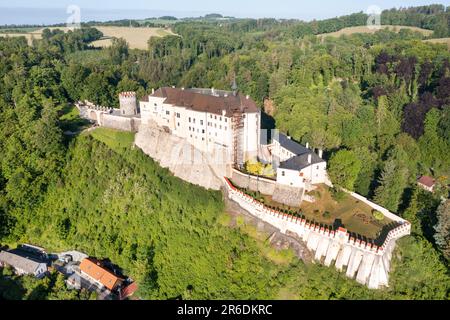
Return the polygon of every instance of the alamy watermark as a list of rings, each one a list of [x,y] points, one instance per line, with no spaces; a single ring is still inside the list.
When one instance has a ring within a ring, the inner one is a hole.
[[[370,5],[366,11],[366,13],[368,16],[367,22],[366,24],[369,29],[375,30],[379,30],[381,27],[381,15],[382,11],[381,8],[375,5]]]
[[[66,13],[70,15],[69,16],[66,21],[66,27],[72,30],[77,29],[81,27],[81,10],[79,6],[75,5],[69,5],[67,8]]]

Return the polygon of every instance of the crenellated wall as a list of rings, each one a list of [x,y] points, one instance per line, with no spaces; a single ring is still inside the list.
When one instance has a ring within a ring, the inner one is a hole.
[[[88,101],[80,102],[75,104],[79,111],[81,117],[95,122],[100,126],[108,128],[120,130],[124,131],[137,132],[141,124],[141,120],[139,116],[125,116],[120,114],[119,110],[114,110],[114,109],[101,106],[94,105]]]
[[[397,239],[410,234],[411,224],[403,219],[399,226],[389,232],[383,245],[379,247],[373,244],[351,237],[344,227],[334,231],[309,222],[304,219],[285,214],[267,207],[253,198],[234,187],[227,178],[224,178],[227,193],[229,198],[234,201],[251,214],[277,228],[283,233],[291,232],[295,234],[306,243],[308,249],[314,252],[314,258],[327,266],[334,264],[337,270],[343,271],[346,266],[345,272],[347,277],[356,279],[356,281],[367,286],[373,290],[388,285],[391,257]]]

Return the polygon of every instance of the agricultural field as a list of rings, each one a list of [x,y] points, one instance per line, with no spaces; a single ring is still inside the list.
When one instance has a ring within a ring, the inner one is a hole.
[[[450,50],[450,37],[448,38],[441,38],[433,39],[423,40],[426,42],[437,44],[446,44],[449,50]]]
[[[322,34],[317,36],[322,38],[329,37],[339,37],[343,35],[350,35],[358,33],[370,33],[372,34],[380,30],[380,29],[372,29],[366,26],[358,26],[345,28],[335,32]],[[388,25],[382,25],[381,29],[387,29],[391,31],[399,32],[402,29],[408,29],[412,31],[420,32],[425,36],[430,36],[434,31],[415,27],[406,26]]]
[[[104,38],[93,42],[92,45],[96,47],[108,47],[112,42],[112,38],[123,38],[128,42],[130,49],[147,49],[148,40],[152,37],[163,37],[169,35],[174,34],[170,29],[160,28],[138,28],[126,27],[104,26],[93,26],[104,34]],[[32,39],[41,39],[42,31],[46,28],[41,28],[43,29],[33,30],[30,32],[19,30],[13,30],[16,32],[10,32],[0,33],[0,37],[3,36],[16,37],[25,36],[31,45]],[[66,32],[70,29],[66,27],[52,27],[51,30],[56,29],[60,29]]]

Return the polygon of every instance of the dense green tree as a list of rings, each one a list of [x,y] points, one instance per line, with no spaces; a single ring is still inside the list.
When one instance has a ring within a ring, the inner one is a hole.
[[[340,150],[331,157],[329,162],[329,166],[328,173],[332,183],[339,187],[345,188],[349,190],[353,190],[355,182],[361,169],[362,164],[360,160],[353,151],[347,150]]]
[[[434,236],[437,245],[446,258],[450,260],[450,201],[447,200],[442,202],[440,206],[438,207],[436,215],[437,215],[437,223],[434,228],[436,232]]]

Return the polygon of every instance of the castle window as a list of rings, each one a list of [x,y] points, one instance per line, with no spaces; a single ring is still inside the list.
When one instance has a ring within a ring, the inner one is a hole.
[[[203,135],[205,132],[204,128],[202,131]]]
[[[177,118],[180,118],[180,113],[175,114],[177,115]]]
[[[225,122],[227,122],[227,118],[225,118]]]
[[[191,120],[191,118],[190,116],[188,121],[189,121],[190,124]]]
[[[319,166],[317,166],[316,169],[319,170]]]
[[[220,121],[222,121],[222,117],[220,117]]]
[[[225,131],[227,131],[227,127],[226,126],[224,127]]]
[[[195,125],[195,118],[193,118],[193,122]]]
[[[282,176],[285,176],[285,171],[282,171]]]
[[[170,111],[166,111],[166,115],[170,115]]]
[[[200,120],[200,124],[203,125],[203,120]]]
[[[178,121],[177,126],[180,127],[180,123]]]
[[[222,126],[220,124],[219,128],[222,129]]]
[[[214,116],[215,119],[217,119],[217,116]]]

